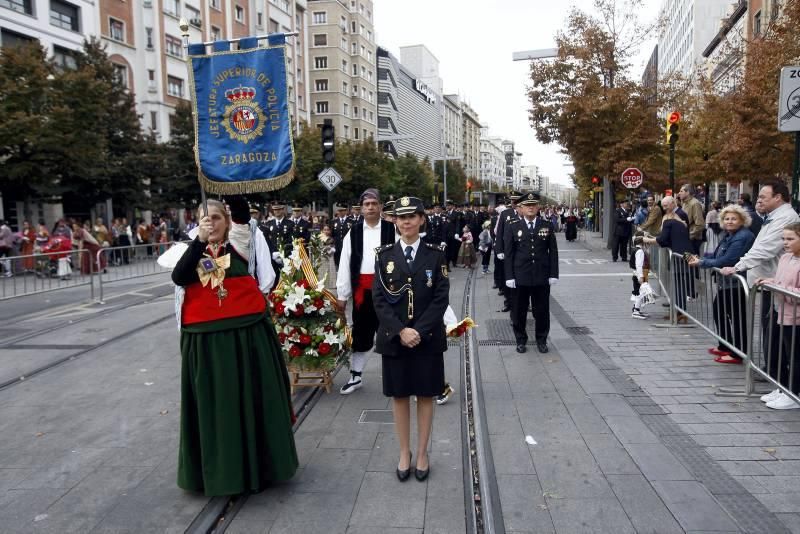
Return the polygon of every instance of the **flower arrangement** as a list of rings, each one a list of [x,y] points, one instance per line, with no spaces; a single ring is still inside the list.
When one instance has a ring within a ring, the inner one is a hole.
[[[292,369],[330,371],[347,358],[351,341],[350,332],[345,320],[337,311],[334,296],[324,288],[325,279],[318,280],[315,270],[302,242],[296,239],[291,255],[284,257],[278,287],[268,296],[268,306],[273,317],[280,344],[288,367]]]
[[[477,326],[471,318],[468,317],[455,324],[448,325],[446,328],[447,336],[456,338],[461,337],[469,330]]]

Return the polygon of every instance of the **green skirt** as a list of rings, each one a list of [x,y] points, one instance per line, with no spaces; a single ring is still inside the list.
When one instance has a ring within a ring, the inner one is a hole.
[[[265,313],[182,327],[180,340],[182,359],[180,440],[178,474],[178,486],[189,491],[203,492],[207,496],[227,495],[262,491],[270,482],[286,480],[293,476],[299,466],[292,428],[292,415],[288,375],[272,322]]]

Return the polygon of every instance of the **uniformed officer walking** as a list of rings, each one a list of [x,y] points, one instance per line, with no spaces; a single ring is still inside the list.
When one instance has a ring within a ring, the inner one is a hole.
[[[505,256],[504,267],[507,287],[513,289],[512,310],[512,325],[517,343],[516,352],[525,353],[528,336],[526,330],[526,319],[529,303],[532,307],[535,321],[535,334],[538,351],[542,353],[548,352],[547,339],[550,324],[549,309],[550,286],[557,283],[559,275],[558,254],[555,234],[551,223],[538,216],[539,208],[539,194],[529,193],[520,200],[522,217],[505,226],[504,235]]]
[[[281,202],[276,202],[271,205],[273,217],[260,224],[259,227],[264,235],[272,254],[273,269],[279,273],[282,266],[281,251],[287,256],[291,253],[292,249],[293,230],[294,230],[292,222],[285,215],[285,207]],[[276,277],[275,284],[277,285],[280,277]]]
[[[496,277],[504,275],[506,256],[505,228],[512,222],[519,219],[519,215],[517,212],[517,204],[522,196],[520,192],[511,192],[508,196],[508,207],[499,214],[495,231],[496,236],[495,245],[495,267],[497,272]],[[504,298],[504,308],[500,311],[505,312],[511,311],[514,290],[500,283],[500,292]]]
[[[343,242],[345,237],[354,223],[352,218],[347,215],[347,206],[336,206],[336,216],[331,223],[331,232],[334,242],[335,251],[334,252],[334,259],[337,270],[338,270]]]
[[[379,322],[375,352],[382,353],[383,394],[393,398],[393,412],[396,432],[400,446],[400,453],[396,474],[400,481],[408,480],[411,470],[410,427],[410,396],[417,396],[417,427],[418,442],[416,450],[415,477],[422,482],[429,476],[430,468],[427,451],[431,433],[433,414],[433,398],[441,393],[444,387],[444,369],[443,354],[448,349],[443,317],[449,301],[449,281],[445,254],[439,247],[421,240],[420,229],[424,220],[424,205],[419,198],[403,197],[395,202],[395,212],[400,238],[395,244],[381,246],[376,256],[374,284],[372,294],[375,311]]]
[[[293,239],[303,239],[306,244],[310,241],[311,233],[311,223],[302,217],[302,207],[298,206],[294,206],[292,209],[292,217],[290,220],[293,226],[293,230],[292,235]]]

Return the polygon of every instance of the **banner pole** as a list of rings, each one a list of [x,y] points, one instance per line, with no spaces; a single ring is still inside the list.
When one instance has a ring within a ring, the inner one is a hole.
[[[179,27],[182,33],[183,49],[186,60],[187,69],[191,69],[191,64],[188,51],[189,39],[189,22],[184,18],[180,18]],[[207,198],[200,179],[200,170],[198,167],[198,184],[200,188],[201,198],[201,203],[203,207],[203,212],[204,216],[208,216]]]

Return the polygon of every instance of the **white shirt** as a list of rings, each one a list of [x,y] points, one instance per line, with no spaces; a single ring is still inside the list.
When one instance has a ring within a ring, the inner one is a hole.
[[[747,279],[748,285],[752,286],[758,278],[767,278],[775,276],[779,259],[783,252],[782,231],[788,224],[800,221],[800,217],[796,214],[789,203],[785,203],[768,214],[767,218],[769,222],[763,225],[750,249],[739,261],[734,267],[737,272],[747,270]]]
[[[351,228],[345,236],[343,241],[339,267],[337,274],[337,300],[347,300],[352,296],[353,290],[351,283],[350,260],[352,255],[350,234],[353,230]],[[381,246],[381,223],[380,219],[374,227],[368,225],[365,220],[363,227],[363,252],[360,270],[360,274],[374,274],[375,254],[375,249]]]
[[[400,246],[404,256],[405,256],[406,247],[411,246],[412,248],[411,257],[413,262],[416,256],[417,251],[422,240],[418,237],[414,243],[406,243],[401,239],[397,240]]]

